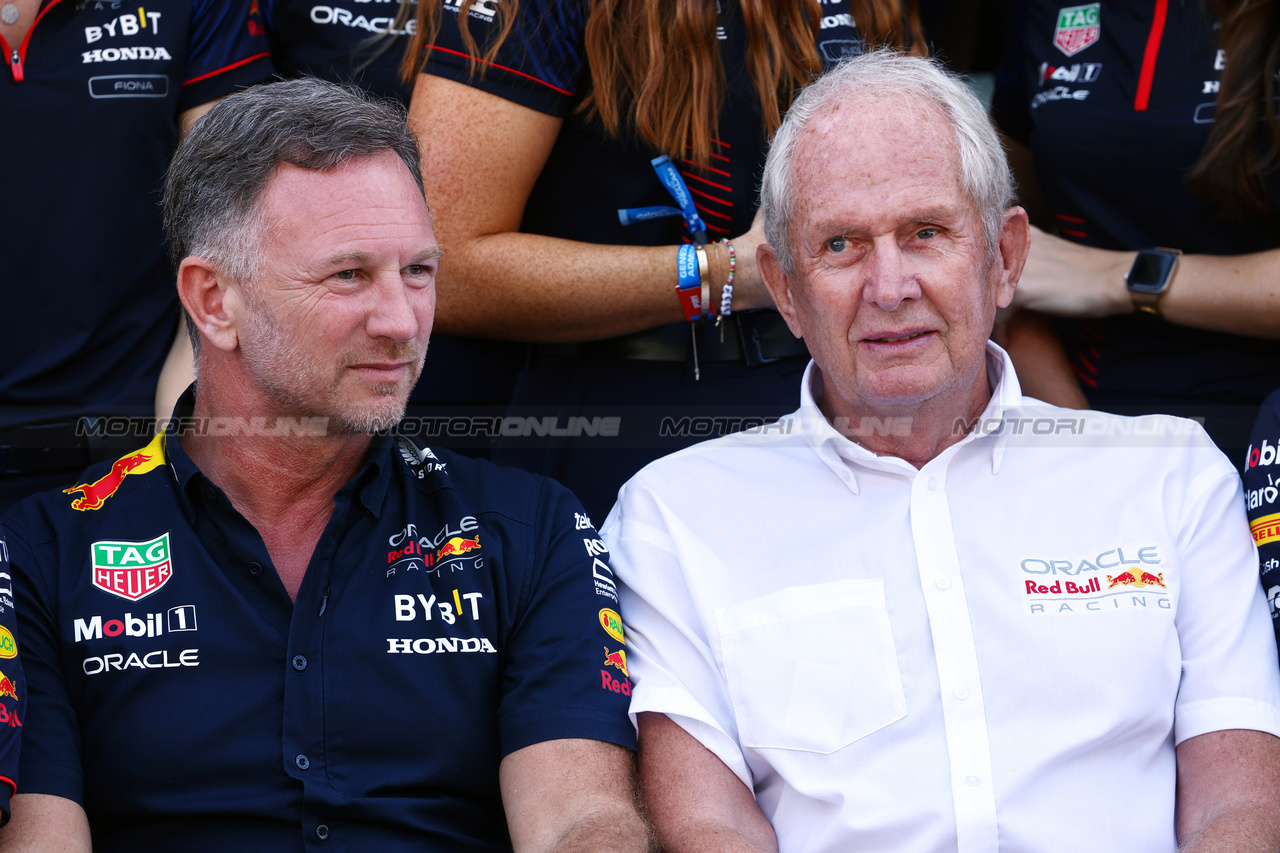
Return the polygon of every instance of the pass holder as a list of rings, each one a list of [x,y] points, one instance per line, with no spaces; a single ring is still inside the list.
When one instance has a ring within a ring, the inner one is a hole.
[[[710,296],[709,263],[705,248],[707,241],[706,226],[681,175],[668,156],[662,155],[651,160],[651,164],[664,187],[675,202],[676,207],[658,206],[618,209],[619,222],[624,226],[657,219],[678,216],[682,218],[692,242],[679,247],[677,259],[677,278],[676,293],[690,327],[695,379],[700,381],[700,370],[698,362],[696,323],[711,319],[713,315]]]

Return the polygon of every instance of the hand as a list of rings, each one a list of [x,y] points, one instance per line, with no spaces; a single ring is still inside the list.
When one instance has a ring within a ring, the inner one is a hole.
[[[734,311],[762,308],[777,309],[763,281],[756,258],[756,246],[765,241],[762,214],[758,210],[749,230],[740,236],[731,238],[736,257],[736,267],[733,285],[733,298],[732,307]],[[713,289],[716,299],[715,306],[719,306],[720,285],[725,280],[721,276]],[[727,272],[727,252],[721,247],[723,253]]]
[[[1033,226],[1030,254],[1014,295],[1013,306],[1053,315],[1073,317],[1101,317],[1132,313],[1134,309],[1124,278],[1133,262],[1136,253],[1105,250],[1082,246],[1052,235]]]

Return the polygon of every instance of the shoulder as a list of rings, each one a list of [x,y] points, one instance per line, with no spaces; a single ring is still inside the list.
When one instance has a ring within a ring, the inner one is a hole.
[[[451,500],[465,506],[472,515],[497,517],[519,525],[535,528],[553,520],[552,515],[565,509],[581,511],[580,504],[568,489],[554,480],[517,468],[498,465],[486,460],[469,457],[441,448],[425,447],[405,435],[396,438],[401,476],[414,481],[419,492]]]
[[[1236,477],[1236,469],[1214,443],[1200,423],[1194,420],[1166,415],[1127,416],[1092,410],[1063,409],[1025,396],[1020,407],[1006,414],[1005,423],[997,427],[1008,435],[1009,449],[1025,448],[1038,454],[1042,463],[1060,468],[1056,476],[1077,477],[1103,470],[1112,484],[1124,479],[1152,484]]]
[[[624,485],[618,500],[619,508],[655,497],[673,506],[723,505],[745,491],[753,493],[762,488],[790,489],[802,487],[813,465],[820,463],[804,430],[803,421],[793,413],[772,423],[733,433],[696,444],[655,460],[644,467]]]
[[[34,495],[17,504],[4,517],[3,524],[9,535],[34,548],[61,540],[73,540],[81,536],[92,537],[131,516],[151,517],[166,512],[165,506],[171,504],[173,477],[166,460],[163,439],[158,437],[143,447],[114,459],[90,466],[68,487]]]

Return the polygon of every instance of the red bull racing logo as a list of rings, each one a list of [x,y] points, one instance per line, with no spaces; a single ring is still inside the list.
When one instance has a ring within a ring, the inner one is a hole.
[[[601,689],[630,696],[631,688],[627,666],[625,650],[621,649],[611,653],[607,647],[603,647],[606,653],[604,668],[600,669],[601,681]],[[622,672],[623,678],[619,679],[613,676],[609,671],[610,666]]]
[[[1108,589],[1113,589],[1119,586],[1124,586],[1136,588],[1143,588],[1149,586],[1157,586],[1161,588],[1166,588],[1163,579],[1163,573],[1155,574],[1138,570],[1127,570],[1115,576],[1107,575],[1109,583]]]
[[[17,709],[9,710],[0,702],[0,725],[6,725],[10,727],[19,727],[23,725],[17,714]],[[19,700],[14,684],[4,673],[0,672],[0,697],[7,696],[13,698],[15,702]]]
[[[441,546],[436,552],[436,559],[441,560],[448,556],[461,555],[473,550],[480,549],[480,544],[477,536],[472,538],[452,537]]]
[[[145,448],[118,459],[107,474],[92,483],[79,484],[63,490],[65,494],[74,494],[78,492],[82,495],[72,501],[72,508],[80,511],[97,510],[103,507],[105,503],[120,487],[125,477],[131,474],[143,474],[165,464],[163,446],[164,436],[160,433]]]

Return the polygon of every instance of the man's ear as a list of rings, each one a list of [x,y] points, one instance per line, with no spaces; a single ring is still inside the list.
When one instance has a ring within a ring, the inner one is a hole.
[[[792,334],[797,338],[803,338],[803,332],[796,315],[792,292],[792,284],[790,279],[783,271],[771,246],[762,242],[756,248],[757,262],[763,281],[774,302]]]
[[[206,345],[228,352],[234,351],[238,345],[235,310],[238,300],[237,295],[230,292],[231,286],[225,277],[212,262],[197,256],[189,256],[182,261],[177,274],[177,288],[179,299],[199,331],[202,341],[202,347]]]
[[[1030,248],[1030,228],[1027,213],[1022,207],[1014,206],[1006,211],[998,245],[1000,269],[1000,278],[997,284],[996,301],[997,307],[1004,308],[1011,304],[1016,287],[1026,262]]]

